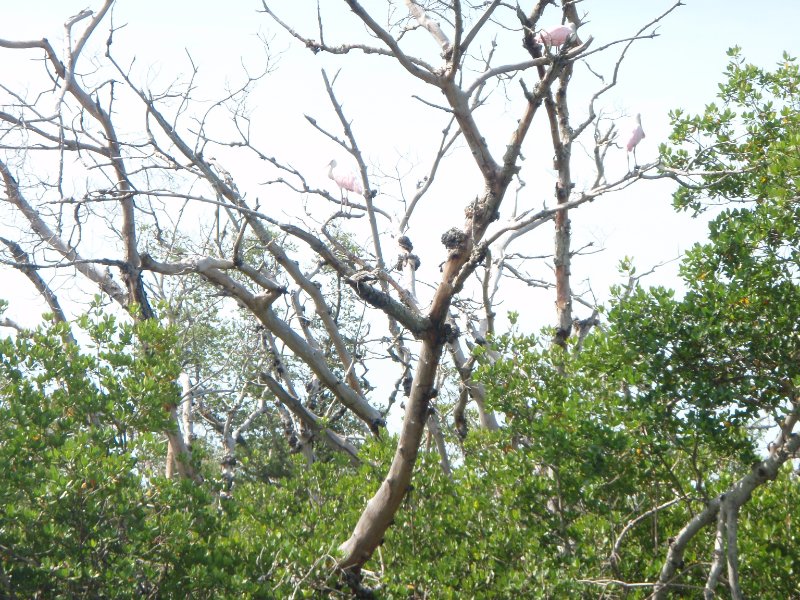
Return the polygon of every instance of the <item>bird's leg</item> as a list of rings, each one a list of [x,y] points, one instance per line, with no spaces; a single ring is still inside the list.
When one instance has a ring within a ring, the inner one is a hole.
[[[636,148],[635,146],[633,150],[634,164],[634,171],[638,170],[638,161],[636,155]]]

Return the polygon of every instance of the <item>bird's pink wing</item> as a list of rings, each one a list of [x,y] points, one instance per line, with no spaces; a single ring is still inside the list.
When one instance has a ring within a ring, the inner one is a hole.
[[[627,143],[626,147],[628,152],[631,152],[636,146],[645,136],[642,126],[637,126],[633,131]]]
[[[360,194],[363,193],[363,189],[355,174],[353,173],[350,173],[342,175],[336,177],[336,183],[342,188],[352,192]]]
[[[559,25],[546,30],[541,31],[535,38],[536,41],[551,46],[559,46],[563,45],[572,33],[572,30],[569,26]]]
[[[549,32],[549,36],[551,40],[551,44],[555,46],[560,46],[564,44],[569,36],[573,32],[570,28],[566,26],[559,26],[554,28]]]

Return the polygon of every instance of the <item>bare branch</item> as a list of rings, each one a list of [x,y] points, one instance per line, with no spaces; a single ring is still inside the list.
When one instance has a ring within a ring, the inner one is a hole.
[[[615,41],[601,46],[585,54],[582,58],[587,58],[590,54],[598,53],[611,47],[625,42],[625,45],[614,67],[611,81],[595,93],[589,101],[589,109],[587,117],[584,122],[580,124],[575,128],[574,137],[579,137],[585,128],[594,121],[596,117],[595,106],[596,101],[604,94],[617,85],[619,70],[628,50],[637,40],[646,39],[651,39],[657,36],[655,32],[648,35],[641,35],[647,30],[666,18],[671,13],[679,7],[685,4],[679,0],[664,12],[639,29],[633,37]]]
[[[333,431],[326,427],[322,427],[319,422],[319,418],[305,408],[299,400],[290,394],[271,376],[262,372],[261,380],[280,402],[289,407],[292,412],[299,417],[308,428],[321,437],[323,441],[333,449],[348,454],[355,465],[360,463],[357,451],[353,445]]]
[[[391,53],[406,70],[416,77],[432,85],[439,85],[440,79],[434,72],[432,67],[423,70],[418,66],[420,61],[412,59],[401,50],[396,40],[376,22],[356,0],[344,0],[351,9],[365,24],[380,39],[389,47]]]
[[[615,541],[610,555],[608,561],[615,569],[619,563],[621,547],[625,537],[634,527],[646,519],[659,512],[685,499],[685,497],[681,496],[668,501],[645,512],[628,522],[620,532]]]
[[[278,17],[273,10],[268,7],[267,0],[262,0],[263,11],[271,17],[277,23],[293,37],[302,43],[315,54],[321,51],[331,54],[345,55],[355,50],[360,51],[368,55],[372,54],[389,57],[395,60],[396,54],[392,49],[378,48],[361,44],[344,44],[337,46],[327,45],[323,40],[321,34],[319,42],[303,36]],[[423,72],[433,73],[436,69],[424,61],[418,58],[406,55],[405,58],[413,65],[417,67]]]
[[[76,269],[123,307],[128,306],[129,299],[126,293],[112,278],[109,272],[102,272],[92,264],[82,258],[75,249],[62,240],[45,222],[34,208],[27,201],[22,194],[18,184],[5,163],[0,159],[0,174],[3,179],[9,202],[20,210],[38,236],[47,243],[63,257],[75,265]]]
[[[429,17],[424,9],[418,3],[413,0],[405,0],[405,3],[412,17],[423,27],[426,28],[442,49],[442,55],[446,57],[451,53],[453,47],[450,41],[437,22]],[[461,20],[460,8],[456,8],[457,20]]]
[[[501,0],[492,0],[491,4],[486,9],[470,30],[466,35],[463,40],[458,46],[459,51],[461,55],[464,55],[467,51],[471,43],[489,20],[495,9],[501,4]]]
[[[28,256],[16,242],[0,237],[0,241],[8,248],[17,264],[16,268],[26,276],[45,300],[56,320],[60,322],[67,322],[66,317],[60,305],[56,295],[36,270],[30,267],[30,260]]]
[[[398,228],[401,233],[405,233],[408,228],[409,221],[414,210],[419,202],[430,188],[434,180],[439,167],[446,154],[461,134],[459,129],[451,135],[449,135],[450,130],[454,122],[452,117],[444,129],[443,128],[441,141],[433,162],[428,173],[424,178],[421,186],[419,186],[407,208],[405,213],[399,224]]]

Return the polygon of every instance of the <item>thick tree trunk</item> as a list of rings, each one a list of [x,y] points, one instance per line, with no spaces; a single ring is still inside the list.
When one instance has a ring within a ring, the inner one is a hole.
[[[570,240],[570,223],[567,210],[562,210],[555,215],[555,244],[554,261],[555,273],[557,326],[555,340],[559,345],[565,345],[571,331],[572,319],[572,306],[570,280],[571,269]],[[559,204],[564,204],[569,198],[568,192],[562,193],[560,187],[557,193]]]
[[[171,419],[175,424],[175,430],[166,432],[168,443],[167,462],[165,471],[167,477],[171,477],[176,472],[182,477],[188,478],[198,483],[202,482],[203,478],[197,470],[193,467],[190,448],[186,443],[180,428],[180,421],[176,405],[172,405],[169,409]]]
[[[433,385],[444,345],[442,339],[434,342],[428,341],[424,342],[420,353],[419,364],[406,407],[403,427],[393,460],[388,473],[376,494],[368,502],[350,538],[339,547],[343,555],[338,567],[346,569],[363,565],[383,541],[384,535],[391,523],[402,501],[409,489],[414,466],[429,413],[429,403],[434,394]]]

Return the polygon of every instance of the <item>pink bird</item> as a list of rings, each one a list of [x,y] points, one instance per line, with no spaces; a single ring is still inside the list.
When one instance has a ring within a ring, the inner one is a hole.
[[[546,30],[542,30],[535,36],[535,41],[548,47],[555,46],[562,46],[569,38],[575,34],[576,28],[575,23],[567,23],[569,24],[556,26]]]
[[[335,182],[340,189],[343,204],[348,192],[353,192],[359,194],[363,194],[363,188],[356,173],[351,171],[346,172],[333,170],[338,166],[336,160],[331,160],[329,166],[328,177]]]
[[[636,123],[631,131],[626,144],[626,148],[628,153],[628,162],[630,157],[630,153],[632,152],[634,157],[634,167],[638,168],[635,150],[640,141],[646,137],[641,124],[641,114],[636,114]],[[629,168],[630,171],[630,164],[628,164]]]

